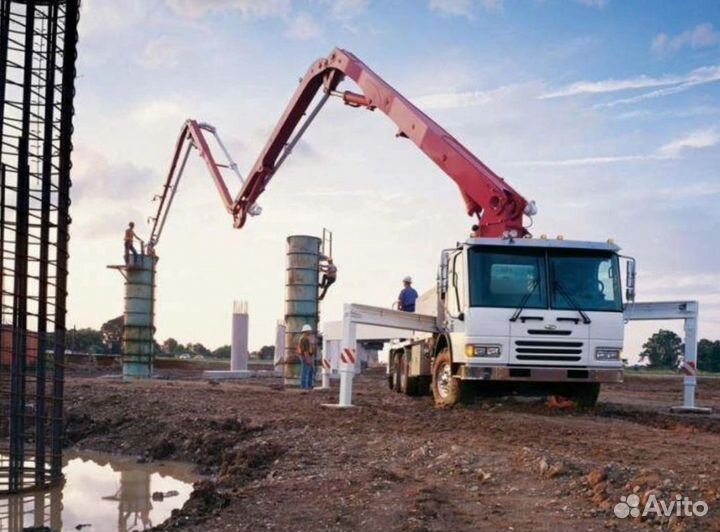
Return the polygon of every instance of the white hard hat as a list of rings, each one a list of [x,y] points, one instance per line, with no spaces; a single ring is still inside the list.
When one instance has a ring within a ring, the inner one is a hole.
[[[412,278],[410,276],[406,276],[403,280],[403,282],[410,283],[412,283]]]
[[[308,324],[304,324],[301,330],[303,332],[312,332],[312,327]]]

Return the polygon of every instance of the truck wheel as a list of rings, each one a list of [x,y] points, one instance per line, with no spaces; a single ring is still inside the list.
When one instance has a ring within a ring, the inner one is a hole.
[[[583,383],[574,385],[573,394],[574,398],[578,406],[583,407],[592,407],[596,405],[600,390],[600,383]]]
[[[434,362],[432,370],[432,391],[435,403],[439,406],[452,406],[461,401],[462,381],[458,378],[452,376],[452,363],[449,349],[445,347],[437,356]]]
[[[400,379],[401,385],[401,392],[404,393],[408,396],[416,396],[421,395],[420,384],[421,377],[417,376],[413,377],[409,376],[410,368],[410,356],[406,353],[401,354],[401,375]]]

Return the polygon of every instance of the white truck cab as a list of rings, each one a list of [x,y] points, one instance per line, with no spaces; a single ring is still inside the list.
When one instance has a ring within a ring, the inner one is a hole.
[[[391,388],[411,394],[425,393],[430,388],[438,404],[453,404],[460,400],[465,381],[528,381],[559,384],[565,393],[587,406],[596,403],[600,382],[622,382],[623,370],[621,358],[624,330],[619,247],[610,241],[603,243],[565,240],[472,238],[455,248],[442,252],[437,288],[419,298],[417,313],[437,316],[437,333],[418,335],[412,342],[392,351],[389,367]]]

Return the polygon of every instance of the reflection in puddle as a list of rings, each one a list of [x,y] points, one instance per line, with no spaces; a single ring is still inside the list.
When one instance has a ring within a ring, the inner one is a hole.
[[[65,453],[63,471],[66,481],[64,485],[49,491],[0,498],[0,532],[19,532],[25,527],[48,527],[54,532],[77,530],[89,532],[126,532],[148,528],[159,524],[169,517],[173,509],[179,509],[189,497],[192,490],[192,484],[198,477],[192,473],[191,465],[174,463],[154,464],[139,464],[130,459],[105,454],[69,451]]]

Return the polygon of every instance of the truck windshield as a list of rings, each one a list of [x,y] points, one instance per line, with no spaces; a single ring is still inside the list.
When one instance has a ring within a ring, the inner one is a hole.
[[[597,253],[557,250],[551,250],[548,255],[548,261],[551,284],[551,308],[573,310],[576,304],[579,308],[588,311],[622,311],[618,270],[618,260],[616,254],[604,252]]]
[[[524,303],[523,308],[551,308],[561,310],[573,310],[577,308],[587,311],[622,311],[622,300],[620,295],[619,264],[616,254],[606,251],[569,250],[477,246],[468,248],[469,293],[471,307],[491,307],[516,308]]]
[[[469,248],[470,294],[470,306],[493,307],[508,307],[515,308],[525,302],[524,308],[547,308],[545,258],[543,250],[515,248],[495,252],[490,250],[498,248],[477,248]]]

